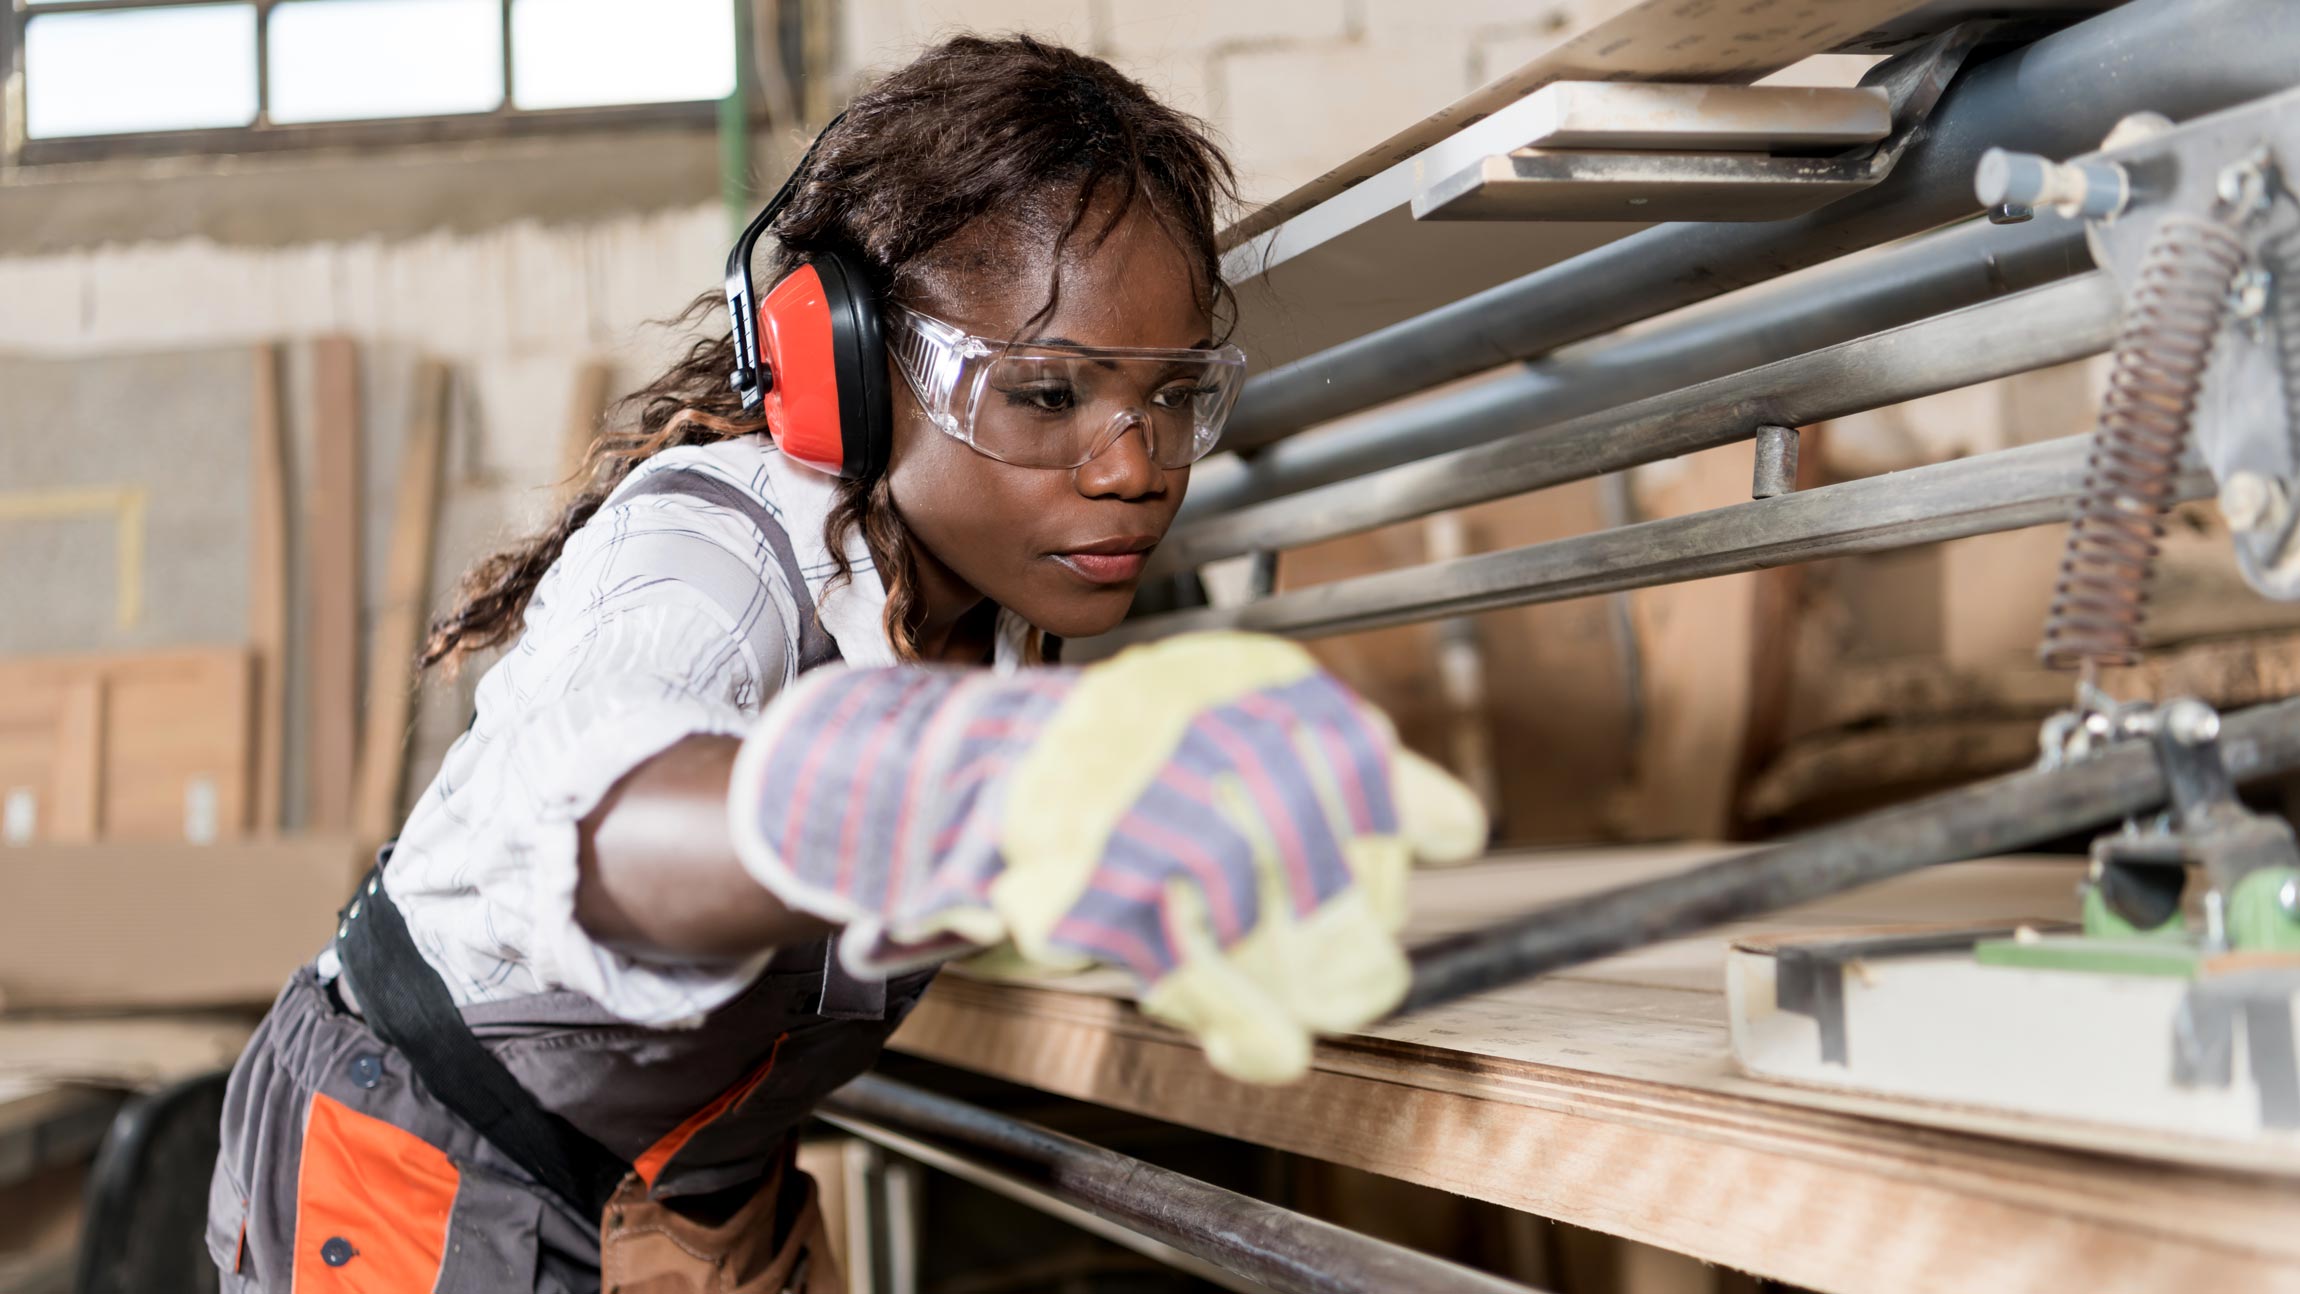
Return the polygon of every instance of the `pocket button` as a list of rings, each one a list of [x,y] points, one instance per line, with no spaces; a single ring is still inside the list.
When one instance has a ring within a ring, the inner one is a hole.
[[[342,1267],[349,1263],[356,1253],[352,1245],[346,1240],[340,1237],[331,1237],[321,1245],[321,1258],[329,1267]]]
[[[361,1054],[353,1059],[350,1068],[351,1079],[361,1089],[373,1089],[379,1085],[382,1075],[382,1067],[380,1058],[373,1054]]]

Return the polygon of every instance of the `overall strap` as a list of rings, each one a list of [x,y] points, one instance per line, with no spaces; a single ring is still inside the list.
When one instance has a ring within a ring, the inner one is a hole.
[[[772,551],[783,571],[790,592],[799,609],[799,669],[838,659],[838,647],[820,623],[788,533],[777,516],[756,497],[714,475],[689,468],[667,468],[650,472],[616,496],[616,500],[665,495],[688,497],[731,510],[746,518]],[[884,979],[854,976],[838,959],[836,936],[827,941],[817,1013],[827,1018],[869,1020],[883,1019],[887,1001]]]
[[[405,1056],[415,1076],[436,1100],[583,1217],[597,1218],[631,1167],[591,1137],[539,1103],[468,1028],[444,984],[415,947],[404,920],[380,879],[388,845],[377,868],[370,872],[343,913],[336,942],[344,971],[370,1030]]]
[[[688,497],[736,512],[750,522],[776,558],[798,611],[799,657],[801,669],[839,657],[838,648],[820,622],[790,539],[779,518],[756,497],[711,474],[689,468],[669,468],[652,471],[614,497],[616,502],[643,497],[670,495]]]

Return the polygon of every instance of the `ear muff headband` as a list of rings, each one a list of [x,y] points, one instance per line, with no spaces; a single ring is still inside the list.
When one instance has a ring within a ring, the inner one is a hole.
[[[887,364],[877,300],[862,266],[835,251],[818,252],[770,288],[762,300],[755,292],[749,266],[756,246],[790,198],[829,131],[838,125],[844,113],[826,125],[776,194],[742,232],[729,255],[725,279],[736,362],[730,381],[745,410],[762,413],[778,446],[796,460],[842,477],[869,478],[885,468],[892,436]]]

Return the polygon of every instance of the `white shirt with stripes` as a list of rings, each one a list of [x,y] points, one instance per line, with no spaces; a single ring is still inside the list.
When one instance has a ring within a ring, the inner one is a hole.
[[[477,685],[475,722],[453,745],[404,826],[386,876],[417,945],[459,1003],[493,1001],[561,989],[582,991],[625,1020],[652,1025],[690,1024],[749,985],[766,958],[706,966],[647,962],[597,945],[575,920],[577,824],[627,772],[685,737],[700,734],[743,735],[762,705],[796,675],[802,615],[818,614],[846,663],[863,667],[894,663],[882,624],[885,593],[859,532],[845,537],[853,578],[840,584],[822,533],[836,482],[789,460],[758,436],[666,451],[646,461],[568,542],[536,587],[520,638]],[[708,474],[753,498],[782,523],[807,588],[793,591],[765,538],[739,509],[676,493],[630,494],[651,474],[674,469]],[[1018,662],[1027,625],[1002,611],[995,654],[1001,669]],[[337,971],[332,947],[319,960],[323,977]]]

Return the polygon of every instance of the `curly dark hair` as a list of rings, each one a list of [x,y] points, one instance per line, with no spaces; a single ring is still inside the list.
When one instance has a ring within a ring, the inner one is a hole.
[[[1101,59],[1022,35],[993,38],[965,35],[940,43],[862,92],[818,142],[813,160],[772,228],[775,244],[758,281],[770,284],[811,252],[834,248],[862,262],[882,302],[907,301],[935,251],[978,220],[1011,220],[1021,232],[1059,227],[1057,250],[1081,232],[1096,242],[1135,209],[1147,210],[1192,259],[1209,313],[1231,305],[1219,268],[1216,219],[1236,201],[1235,173],[1201,121],[1159,102],[1143,86]],[[566,542],[640,462],[667,449],[760,432],[764,423],[744,410],[726,380],[734,365],[730,340],[723,334],[698,338],[666,373],[616,403],[573,480],[572,494],[551,526],[482,560],[462,578],[453,607],[432,624],[421,662],[426,668],[507,642],[521,630],[528,599]],[[842,481],[824,536],[842,579],[852,579],[843,554],[846,534],[859,527],[887,588],[886,629],[901,659],[916,659],[910,621],[917,597],[914,558],[882,478]],[[688,325],[721,305],[716,292],[700,296],[677,320]],[[1095,212],[1107,213],[1091,231],[1083,228]],[[1052,287],[1040,318],[1055,309]]]

